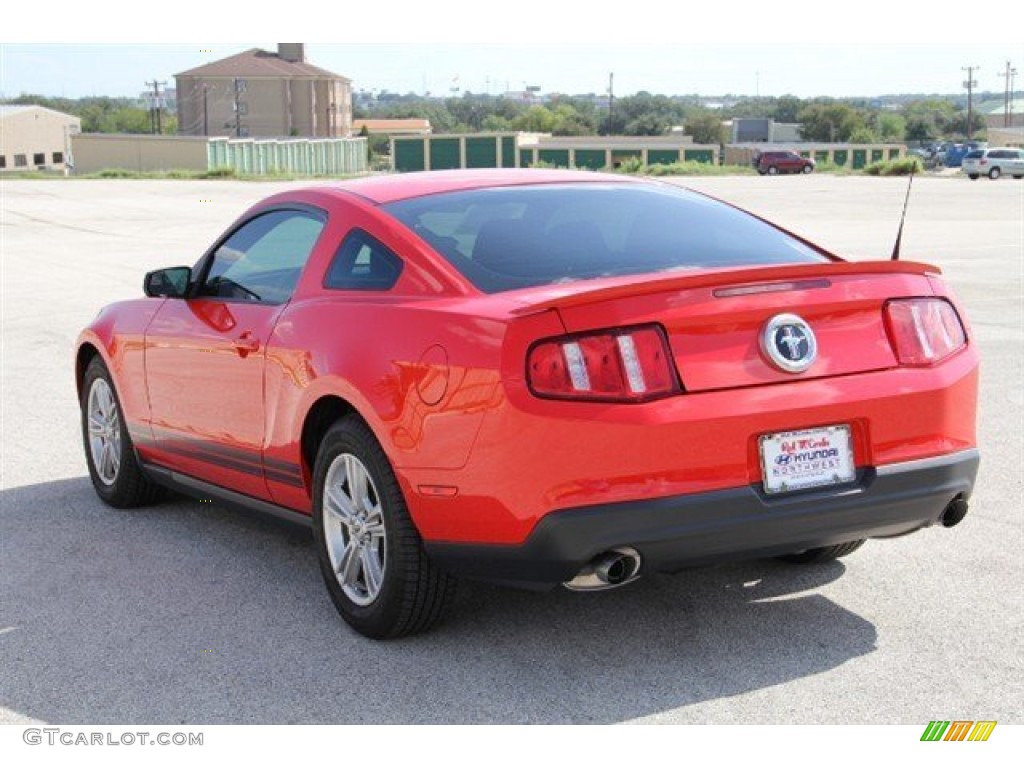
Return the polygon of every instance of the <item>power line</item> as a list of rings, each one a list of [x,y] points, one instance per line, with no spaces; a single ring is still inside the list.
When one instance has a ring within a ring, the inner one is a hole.
[[[247,83],[244,79],[238,78],[234,78],[234,103],[235,125],[235,132],[236,138],[241,136],[241,114],[239,96],[246,91]]]
[[[968,93],[968,110],[966,136],[967,141],[971,140],[972,133],[973,111],[973,88],[977,86],[977,82],[974,78],[974,72],[981,67],[976,65],[974,66],[961,67],[962,71],[966,71],[968,74],[967,80],[963,84]]]
[[[155,79],[152,81],[147,81],[145,85],[153,87],[153,93],[151,107],[150,111],[151,115],[151,132],[155,134],[162,134],[162,97],[160,92],[160,88],[167,85],[166,81],[158,81]]]
[[[1002,74],[1005,79],[1004,106],[1004,127],[1010,127],[1012,123],[1013,107],[1012,109],[1013,101],[1012,85],[1013,79],[1017,73],[1017,70],[1011,66],[1011,61],[1006,61],[1006,68]]]

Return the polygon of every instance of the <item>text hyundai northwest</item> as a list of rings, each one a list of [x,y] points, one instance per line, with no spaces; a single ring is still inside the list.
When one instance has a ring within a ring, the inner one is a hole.
[[[600,589],[627,584],[642,575],[732,559],[774,556],[810,563],[847,555],[869,538],[902,535],[934,524],[955,525],[965,516],[979,461],[975,433],[978,360],[966,319],[934,266],[896,261],[850,263],[737,208],[667,184],[591,173],[512,170],[410,174],[332,184],[274,195],[249,210],[194,264],[147,274],[144,297],[105,307],[78,340],[76,369],[86,458],[95,490],[110,506],[127,507],[151,501],[164,486],[312,523],[322,573],[336,608],[358,632],[380,639],[425,630],[442,618],[459,576],[534,588]]]

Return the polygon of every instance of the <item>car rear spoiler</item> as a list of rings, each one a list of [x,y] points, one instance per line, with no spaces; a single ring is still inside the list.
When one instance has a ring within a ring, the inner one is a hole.
[[[741,267],[710,271],[636,276],[626,284],[618,277],[613,283],[602,281],[590,289],[581,290],[578,283],[560,284],[532,290],[520,300],[524,306],[511,312],[516,315],[528,315],[552,309],[586,305],[614,299],[652,294],[675,290],[723,287],[743,288],[789,281],[821,280],[843,275],[897,274],[940,275],[942,270],[924,262],[882,261],[838,262],[779,266]]]

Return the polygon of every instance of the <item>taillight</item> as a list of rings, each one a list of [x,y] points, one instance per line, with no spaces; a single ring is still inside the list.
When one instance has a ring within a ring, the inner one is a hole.
[[[527,366],[528,384],[537,396],[567,399],[640,402],[670,395],[681,391],[663,331],[657,326],[641,326],[560,337],[539,342],[532,347],[528,355]]]
[[[966,345],[966,335],[956,311],[950,303],[943,299],[933,298],[891,300],[885,307],[886,323],[893,348],[900,364],[911,366],[929,366],[944,359]]]
[[[981,159],[979,162],[980,166],[981,164],[982,166],[987,164],[987,160],[985,159]]]

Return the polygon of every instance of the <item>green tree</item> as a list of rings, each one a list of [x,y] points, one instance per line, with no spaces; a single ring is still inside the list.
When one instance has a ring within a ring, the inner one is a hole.
[[[790,95],[785,95],[777,99],[772,113],[772,117],[775,121],[785,123],[795,123],[798,119],[798,115],[803,103],[800,98]]]
[[[659,136],[665,134],[670,127],[670,122],[664,115],[654,112],[647,112],[641,114],[627,122],[625,126],[625,134],[632,136]]]
[[[844,103],[834,102],[808,104],[799,112],[798,119],[801,124],[801,136],[804,140],[826,142],[847,142],[856,132],[867,128],[865,113]]]
[[[723,140],[723,126],[720,118],[716,114],[706,113],[692,116],[685,122],[685,133],[693,137],[694,142],[701,144],[721,144]]]
[[[543,133],[551,133],[556,125],[558,118],[552,111],[543,106],[535,105],[530,107],[521,115],[515,119],[512,123],[514,129],[520,131]]]
[[[878,143],[879,139],[877,135],[870,129],[866,127],[862,127],[856,129],[846,140],[852,143],[859,144],[873,144]]]
[[[894,142],[903,141],[906,134],[907,124],[906,120],[900,114],[894,113],[880,113],[876,119],[877,132],[881,140],[887,142]]]

